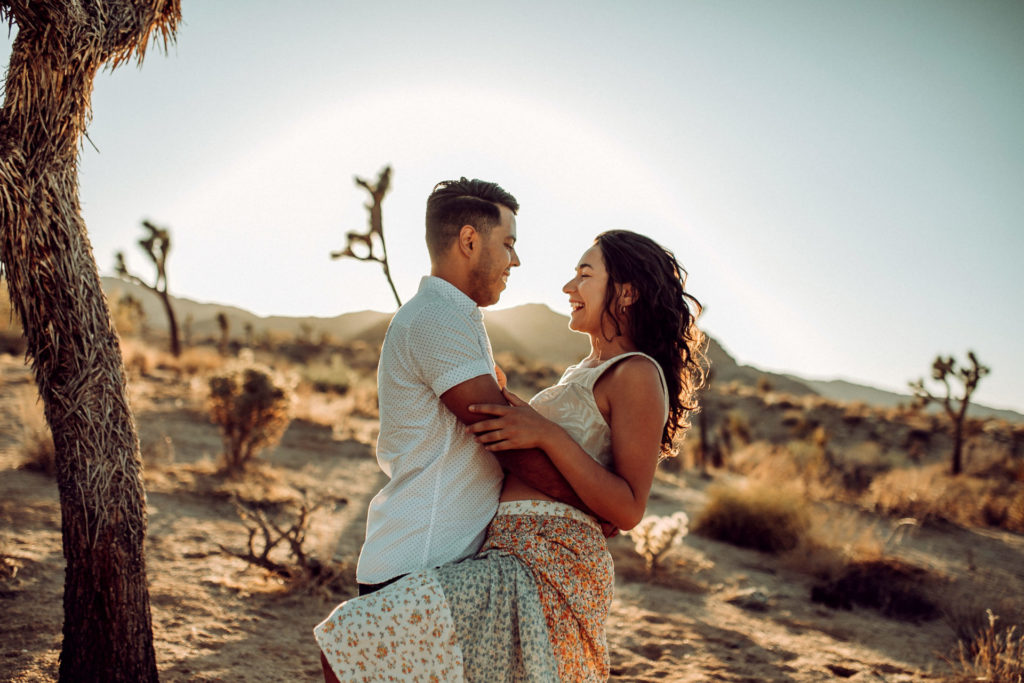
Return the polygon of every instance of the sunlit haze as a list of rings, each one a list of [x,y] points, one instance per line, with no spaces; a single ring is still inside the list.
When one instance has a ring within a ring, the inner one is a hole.
[[[289,8],[263,0],[184,1],[177,45],[166,56],[153,49],[140,69],[129,66],[97,76],[93,120],[81,154],[81,198],[97,261],[104,274],[113,274],[114,252],[124,250],[131,269],[147,276],[149,264],[135,245],[144,217],[170,228],[173,242],[168,269],[172,295],[242,307],[262,315],[329,316],[362,309],[392,310],[395,302],[377,264],[328,258],[350,230],[364,230],[366,193],[352,183],[354,174],[373,180],[387,163],[395,169],[383,216],[395,283],[406,300],[429,268],[423,237],[424,202],[435,182],[463,175],[497,181],[517,197],[520,268],[514,270],[498,308],[539,301],[567,315],[562,285],[597,232],[614,227],[644,232],[673,250],[690,272],[689,287],[707,306],[703,324],[740,362],[821,379],[841,378],[903,392],[907,381],[927,374],[934,355],[975,351],[992,370],[975,395],[979,403],[1024,410],[1020,263],[1024,253],[1024,4],[1015,0],[802,2],[548,2],[350,3],[307,1]],[[7,64],[14,34],[0,38],[0,62]]]

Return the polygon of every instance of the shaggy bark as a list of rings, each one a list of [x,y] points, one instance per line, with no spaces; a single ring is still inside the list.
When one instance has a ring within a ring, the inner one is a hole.
[[[0,260],[6,272],[13,304],[23,325],[28,351],[55,443],[66,569],[64,599],[65,621],[60,667],[61,681],[157,681],[143,547],[147,527],[137,431],[129,408],[122,357],[81,213],[78,195],[77,158],[88,117],[94,75],[102,65],[117,66],[137,54],[140,61],[154,29],[161,33],[166,47],[180,16],[180,0],[0,0],[0,17],[17,25],[0,118]]]

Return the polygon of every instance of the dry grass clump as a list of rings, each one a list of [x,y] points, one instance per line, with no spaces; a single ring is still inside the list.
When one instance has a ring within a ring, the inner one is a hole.
[[[811,525],[807,502],[794,487],[788,487],[762,482],[752,481],[743,486],[716,485],[709,488],[707,505],[696,518],[692,529],[695,533],[739,546],[771,553],[778,553],[796,548]]]
[[[189,347],[182,350],[180,356],[176,357],[168,351],[154,348],[138,338],[127,337],[121,339],[122,356],[130,378],[136,379],[151,375],[158,370],[173,372],[179,376],[190,376],[205,375],[221,369],[225,364],[225,359],[213,347]]]
[[[340,353],[333,353],[327,359],[313,361],[299,367],[299,375],[310,384],[315,392],[340,394],[345,395],[359,379],[358,375],[353,369],[349,367]]]
[[[810,525],[796,547],[784,554],[782,561],[787,566],[822,580],[831,580],[839,576],[853,563],[884,558],[887,541],[880,536],[877,523],[866,523],[861,513],[854,509],[831,505],[809,507]]]
[[[291,421],[294,381],[279,375],[266,367],[242,361],[231,365],[223,372],[210,377],[207,407],[211,420],[220,427],[224,446],[223,457],[224,469],[229,472],[239,472],[262,450],[277,444]]]
[[[161,354],[158,366],[175,369],[181,374],[190,376],[207,374],[220,370],[225,364],[225,358],[212,347],[189,347],[182,350],[180,356],[176,358],[170,353]]]
[[[965,683],[977,681],[997,681],[1011,683],[1024,683],[1024,631],[1016,625],[1001,628],[998,624],[999,617],[990,610],[986,610],[987,625],[971,638],[960,640],[955,654],[946,660],[954,670],[952,675],[945,680],[957,683]]]
[[[20,451],[22,456],[20,465],[22,469],[37,471],[54,477],[56,473],[56,465],[55,446],[36,387],[30,385],[21,389],[18,402],[21,418],[21,438]]]
[[[920,467],[896,469],[875,478],[865,495],[864,502],[866,506],[884,514],[899,517],[912,517],[922,522],[933,521],[944,521],[966,526],[993,526],[1017,532],[1024,532],[1024,483],[1000,478],[983,478],[964,475],[954,476],[948,474],[948,466],[943,463]]]
[[[876,609],[886,616],[914,621],[933,619],[939,617],[939,608],[929,596],[927,590],[934,580],[927,570],[893,557],[852,562],[833,578],[813,587],[810,599],[833,608],[851,609],[855,605]]]

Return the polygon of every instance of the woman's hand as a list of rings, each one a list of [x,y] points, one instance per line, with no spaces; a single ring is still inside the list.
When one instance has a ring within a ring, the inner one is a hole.
[[[489,404],[478,404],[467,407],[471,412],[492,415],[493,417],[479,421],[467,427],[467,431],[475,436],[476,441],[490,451],[498,451],[529,448],[543,448],[562,431],[561,427],[537,413],[529,404],[508,390],[504,388],[502,392],[511,405]]]

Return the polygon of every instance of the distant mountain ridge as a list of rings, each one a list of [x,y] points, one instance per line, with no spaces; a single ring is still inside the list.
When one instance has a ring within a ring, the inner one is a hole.
[[[254,335],[269,331],[296,335],[308,331],[316,336],[325,332],[341,342],[363,341],[371,345],[380,345],[393,314],[374,311],[347,312],[331,318],[321,317],[258,316],[238,307],[172,297],[180,329],[188,316],[192,317],[192,334],[198,338],[219,336],[217,314],[225,313],[234,337],[239,338],[246,324],[251,325]],[[484,320],[495,353],[510,352],[524,358],[565,366],[577,362],[589,352],[587,337],[568,330],[568,316],[556,312],[542,304],[527,304],[507,309],[485,311]],[[708,355],[713,367],[713,381],[720,383],[735,381],[751,386],[765,381],[775,390],[797,395],[817,394],[832,400],[890,406],[909,403],[911,396],[841,380],[811,380],[794,375],[764,371],[752,366],[739,364],[718,341],[712,338],[709,342]],[[111,302],[127,293],[140,302],[149,325],[154,329],[167,330],[167,320],[157,296],[139,286],[116,278],[103,277],[102,284]],[[972,404],[968,412],[975,417],[991,417],[1024,423],[1024,413]]]

